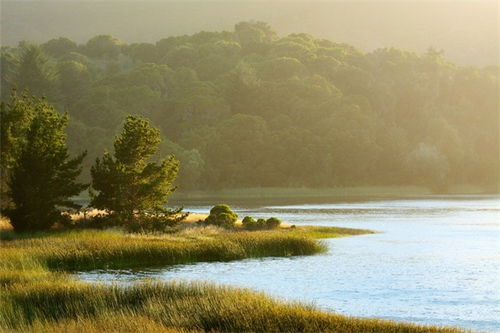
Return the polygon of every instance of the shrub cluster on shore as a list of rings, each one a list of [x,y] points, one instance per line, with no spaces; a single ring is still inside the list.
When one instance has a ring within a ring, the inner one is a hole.
[[[235,227],[235,224],[238,218],[238,216],[228,205],[224,204],[218,204],[211,209],[209,216],[201,223],[208,225],[215,225],[221,227],[230,229]],[[254,230],[273,229],[277,228],[282,224],[281,220],[275,217],[271,217],[266,220],[266,219],[261,218],[257,220],[250,216],[245,216],[242,221],[242,227],[246,230]]]

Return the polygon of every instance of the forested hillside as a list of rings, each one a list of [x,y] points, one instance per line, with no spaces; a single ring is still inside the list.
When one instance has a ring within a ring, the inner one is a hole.
[[[420,55],[396,49],[379,49],[366,54],[351,46],[300,33],[279,37],[268,24],[260,22],[240,22],[233,31],[207,32],[162,39],[154,43],[125,44],[108,35],[99,35],[80,45],[67,38],[56,38],[39,45],[24,43],[15,48],[3,47],[1,56],[2,100],[6,101],[13,87],[46,97],[60,111],[70,114],[68,130],[69,144],[74,151],[88,150],[84,174],[88,179],[90,166],[111,144],[125,117],[130,114],[139,114],[151,119],[166,137],[162,144],[161,153],[174,153],[181,162],[179,185],[184,189],[203,189],[264,186],[299,186],[322,187],[356,185],[384,185],[415,184],[431,186],[437,191],[453,184],[473,184],[494,190],[499,183],[499,67],[461,67],[450,62],[434,49]]]

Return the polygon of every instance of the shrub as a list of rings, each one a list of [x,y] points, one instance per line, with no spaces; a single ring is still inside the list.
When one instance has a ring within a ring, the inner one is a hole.
[[[272,217],[266,220],[261,218],[256,221],[255,219],[249,216],[246,216],[242,221],[243,227],[244,229],[249,230],[250,230],[273,229],[278,227],[281,223],[281,222],[282,221],[275,217]]]
[[[249,216],[245,216],[243,220],[242,221],[243,228],[249,230],[257,230],[258,228],[257,221],[253,218]]]
[[[182,214],[174,215],[159,213],[152,213],[150,214],[143,214],[134,218],[130,223],[126,225],[128,231],[133,232],[166,232],[173,231],[175,226],[177,226],[180,222],[187,214]]]
[[[263,229],[266,225],[266,220],[262,218],[259,218],[256,223],[257,223],[257,228],[259,229]]]
[[[267,219],[265,223],[266,228],[271,229],[277,228],[281,224],[281,220],[275,217],[271,217]]]
[[[215,206],[210,210],[210,215],[204,220],[205,224],[214,225],[226,228],[233,228],[234,224],[237,220],[238,216],[235,212],[231,210],[229,206],[224,204],[220,204]]]

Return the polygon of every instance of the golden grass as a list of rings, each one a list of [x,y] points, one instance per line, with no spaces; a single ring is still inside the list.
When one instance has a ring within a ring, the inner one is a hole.
[[[0,231],[12,231],[13,229],[12,225],[10,223],[9,219],[5,217],[0,216]]]
[[[251,232],[239,231],[230,232],[213,226],[184,229],[175,234],[128,234],[118,230],[95,231],[91,230],[39,233],[32,237],[24,236],[0,243],[0,332],[9,332],[191,332],[371,332],[463,332],[459,329],[424,326],[373,319],[354,318],[323,312],[308,304],[284,302],[249,290],[215,286],[210,284],[173,282],[165,283],[150,281],[136,283],[129,286],[111,285],[94,285],[77,281],[63,271],[69,269],[80,270],[111,267],[129,268],[134,266],[159,264],[163,265],[187,262],[237,259],[254,256],[310,254],[323,251],[326,247],[311,237],[336,237],[368,232],[354,229],[319,227],[300,227],[280,230]]]
[[[325,245],[307,236],[306,230],[303,234],[281,231],[239,232],[222,232],[214,228],[195,228],[190,231],[185,231],[178,234],[129,234],[116,230],[110,231],[83,230],[67,232],[56,232],[39,235],[33,238],[25,238],[3,241],[0,250],[0,256],[18,267],[26,262],[27,257],[49,268],[56,269],[79,270],[103,268],[125,268],[151,266],[157,266],[204,261],[221,261],[234,260],[252,257],[308,255],[325,251]]]
[[[230,332],[404,332],[462,332],[458,329],[433,327],[381,320],[353,318],[320,311],[313,306],[307,304],[283,302],[249,290],[215,286],[210,284],[173,282],[169,283],[148,282],[135,284],[130,286],[114,286],[93,285],[77,282],[56,282],[17,283],[3,288],[0,298],[0,325],[4,330],[42,332],[131,332],[135,330],[142,332],[201,331]]]

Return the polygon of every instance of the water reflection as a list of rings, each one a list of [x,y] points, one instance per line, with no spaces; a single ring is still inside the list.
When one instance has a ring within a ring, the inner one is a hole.
[[[312,301],[321,308],[351,315],[394,319],[441,325],[453,325],[480,330],[500,331],[500,199],[496,196],[461,197],[457,196],[399,200],[374,200],[359,202],[294,205],[270,205],[258,207],[241,205],[237,208],[238,214],[259,217],[277,216],[290,223],[300,225],[310,224],[365,228],[381,231],[377,234],[326,240],[330,249],[327,254],[303,257],[251,259],[221,263],[203,263],[137,271],[96,271],[78,274],[81,278],[90,281],[119,281],[127,283],[143,278],[205,280],[262,290],[269,294],[295,300]],[[189,211],[208,212],[209,206],[189,207]]]

